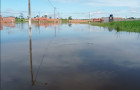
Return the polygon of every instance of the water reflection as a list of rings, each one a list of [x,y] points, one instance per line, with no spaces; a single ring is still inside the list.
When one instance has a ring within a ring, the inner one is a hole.
[[[32,27],[32,30],[28,29],[28,24],[23,24],[25,27],[24,33],[16,24],[16,28],[18,28],[18,31],[11,35],[8,35],[7,32],[10,31],[5,28],[2,32],[2,90],[120,90],[140,90],[140,85],[139,87],[140,79],[140,54],[139,56],[140,50],[140,39],[137,39],[137,33],[132,33],[130,34],[126,32],[121,32],[117,34],[121,35],[117,39],[115,31],[110,32],[106,29],[100,27],[85,25],[87,24],[73,24],[71,28],[67,24],[60,25],[60,33],[57,26],[52,26],[48,28],[42,27],[40,29],[42,33],[35,32],[40,28]],[[28,89],[31,85],[32,88]]]
[[[34,78],[33,71],[32,58],[32,31],[30,27],[29,30],[29,47],[30,51],[29,49],[30,53],[30,61],[31,73],[31,78],[32,86],[34,86]]]
[[[33,65],[32,52],[32,30],[33,29],[29,28],[29,44],[30,58],[30,63],[31,77],[31,81],[32,87],[36,85],[37,86],[40,84],[38,83],[37,82],[37,77],[40,69],[40,65],[38,68],[37,73],[34,79]],[[45,83],[43,84],[44,86],[48,84],[49,83]]]
[[[0,30],[3,30],[3,26],[1,22],[0,23]]]
[[[39,22],[41,23],[35,22],[37,23],[32,23],[39,27],[44,27],[53,26],[57,26],[61,24],[62,23],[45,23]]]
[[[8,27],[16,27],[16,23],[3,23],[3,26]]]

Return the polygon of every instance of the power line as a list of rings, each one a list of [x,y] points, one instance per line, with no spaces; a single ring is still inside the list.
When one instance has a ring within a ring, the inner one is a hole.
[[[53,8],[55,7],[50,0],[48,0],[48,1]]]

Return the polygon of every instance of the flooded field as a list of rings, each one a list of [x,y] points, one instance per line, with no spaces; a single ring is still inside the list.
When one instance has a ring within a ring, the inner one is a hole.
[[[36,24],[38,23],[32,25],[32,30],[28,30],[28,23],[20,23],[16,24],[4,24],[1,31],[1,84],[2,90],[140,90],[140,33],[118,32],[115,30],[110,30],[106,28],[95,26],[91,26],[87,24]]]

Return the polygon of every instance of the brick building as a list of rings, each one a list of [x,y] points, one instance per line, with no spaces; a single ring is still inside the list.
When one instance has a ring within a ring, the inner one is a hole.
[[[4,17],[2,21],[2,22],[7,23],[15,23],[15,17]]]
[[[83,23],[88,22],[92,22],[92,20],[85,20],[76,19],[72,20],[68,20],[68,23]]]
[[[32,22],[33,21],[46,22],[55,22],[59,23],[60,21],[60,19],[49,19],[46,17],[39,17],[37,18],[32,18]]]

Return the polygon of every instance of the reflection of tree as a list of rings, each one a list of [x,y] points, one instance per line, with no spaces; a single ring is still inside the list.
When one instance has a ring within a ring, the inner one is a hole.
[[[108,28],[109,32],[113,31],[113,28],[109,27]]]
[[[72,27],[72,24],[68,24],[69,27]]]

